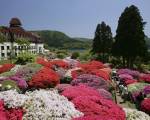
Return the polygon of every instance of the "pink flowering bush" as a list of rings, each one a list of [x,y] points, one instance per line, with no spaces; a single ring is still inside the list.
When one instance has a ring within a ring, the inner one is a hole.
[[[55,88],[61,93],[62,92],[69,87],[71,87],[71,85],[69,84],[58,84]]]
[[[97,90],[102,97],[106,99],[112,100],[112,94],[111,93],[104,89],[97,89]]]
[[[140,76],[140,72],[135,70],[127,69],[119,69],[117,72],[118,75],[123,74],[127,74],[133,76],[131,77],[136,77],[136,78]]]
[[[79,96],[97,96],[101,98],[103,97],[99,94],[99,92],[90,87],[84,85],[80,85],[78,86],[72,86],[65,89],[61,94],[68,98],[70,100],[71,100]]]
[[[73,119],[74,120],[117,120],[119,119],[108,117],[110,116],[106,116],[96,115],[92,115],[88,116],[85,116]]]
[[[1,99],[0,101],[0,120],[22,120],[24,111],[22,110],[24,109],[19,108],[15,108],[7,109],[4,107],[4,103]]]
[[[85,116],[89,116],[96,115],[102,116],[99,118],[110,118],[116,120],[125,120],[125,113],[122,108],[117,105],[113,102],[109,100],[103,99],[97,96],[81,96],[74,98],[72,101],[77,109],[84,113]]]
[[[150,115],[150,98],[146,98],[148,99],[144,99],[141,104],[141,110],[145,112]]]
[[[123,80],[129,79],[133,79],[133,77],[131,75],[127,74],[120,74],[119,77],[120,78]]]
[[[75,79],[71,81],[71,85],[75,86],[73,85],[79,85],[81,83],[94,88],[97,89],[104,89],[108,90],[109,88],[109,83],[105,80],[102,78],[95,75],[87,74],[83,74],[79,76]]]

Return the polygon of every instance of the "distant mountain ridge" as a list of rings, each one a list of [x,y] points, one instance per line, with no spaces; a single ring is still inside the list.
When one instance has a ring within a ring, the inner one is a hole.
[[[88,49],[90,48],[92,43],[91,40],[92,39],[84,38],[72,38],[67,35],[64,33],[59,31],[43,30],[39,30],[35,31],[29,31],[37,34],[42,38],[40,39],[44,40],[44,43],[48,45],[48,47],[58,48],[69,49]]]

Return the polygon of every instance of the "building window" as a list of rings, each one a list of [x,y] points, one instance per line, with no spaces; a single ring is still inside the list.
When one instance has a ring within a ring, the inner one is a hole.
[[[4,50],[4,46],[1,46],[1,50]]]
[[[9,53],[8,51],[7,56],[10,56],[10,52]]]
[[[7,50],[11,49],[10,48],[10,46],[7,46]]]
[[[2,55],[0,56],[5,57],[5,54],[3,53],[0,54]]]

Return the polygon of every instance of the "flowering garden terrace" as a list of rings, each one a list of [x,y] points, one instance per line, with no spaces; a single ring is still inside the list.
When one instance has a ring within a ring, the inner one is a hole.
[[[88,61],[84,63],[74,59],[58,59],[48,60],[39,56],[34,63],[28,63],[25,65],[20,65],[8,63],[0,65],[0,120],[150,120],[150,74],[137,71],[129,69],[121,69],[115,70],[107,65],[101,62],[97,61]],[[129,101],[133,104],[135,104],[136,108],[123,107],[117,102],[116,92],[119,92],[122,99]]]

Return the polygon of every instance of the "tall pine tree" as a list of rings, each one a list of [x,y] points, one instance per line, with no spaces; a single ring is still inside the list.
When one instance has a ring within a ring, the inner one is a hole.
[[[129,7],[126,7],[124,11],[121,15],[118,22],[118,26],[116,31],[115,42],[113,46],[112,52],[114,56],[118,56],[122,57],[123,61],[123,64],[128,67],[132,67],[135,60],[137,56],[143,57],[146,54],[147,50],[145,41],[144,26],[145,23],[144,23],[139,11],[139,9],[135,6],[133,5]]]
[[[110,53],[113,41],[111,30],[111,29],[107,24],[106,26],[105,22],[100,23],[102,24],[98,24],[95,32],[95,36],[93,40],[92,51],[93,54],[96,54],[102,58],[102,61],[105,62],[108,60],[108,56]]]

